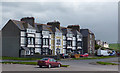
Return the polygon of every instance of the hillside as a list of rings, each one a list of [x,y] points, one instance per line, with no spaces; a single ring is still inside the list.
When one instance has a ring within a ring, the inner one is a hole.
[[[119,49],[120,51],[120,44],[109,44],[109,47],[112,49],[118,50]]]

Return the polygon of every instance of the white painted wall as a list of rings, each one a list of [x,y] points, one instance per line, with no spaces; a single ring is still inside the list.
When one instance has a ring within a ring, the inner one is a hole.
[[[27,28],[27,33],[36,33],[36,30],[34,29]]]
[[[26,38],[25,37],[21,37],[21,44],[26,44]]]
[[[27,37],[35,37],[35,35],[33,34],[27,34]]]
[[[35,44],[41,44],[41,39],[39,38],[35,38]]]
[[[35,53],[40,53],[41,55],[41,48],[35,48]]]
[[[56,52],[57,47],[56,46],[61,46],[62,47],[62,33],[58,32],[55,32],[55,50],[55,55],[57,55]],[[56,38],[57,37],[61,37],[60,41],[60,45],[57,45],[57,42],[58,38]],[[64,48],[58,48],[60,49],[60,55],[62,53],[61,50]]]
[[[41,33],[35,33],[36,37],[41,37]]]
[[[76,41],[72,41],[72,46],[76,46]]]
[[[26,32],[25,31],[21,31],[21,36],[26,36]]]

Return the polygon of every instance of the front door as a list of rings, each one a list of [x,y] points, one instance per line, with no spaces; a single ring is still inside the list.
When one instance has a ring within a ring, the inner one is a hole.
[[[56,50],[56,54],[59,55],[60,53],[60,49],[58,47]]]

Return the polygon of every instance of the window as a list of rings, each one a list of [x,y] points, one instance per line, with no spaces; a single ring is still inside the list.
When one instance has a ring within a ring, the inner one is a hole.
[[[72,37],[72,34],[67,34],[67,37]]]
[[[45,43],[45,39],[43,39],[43,45],[47,44]]]
[[[23,31],[21,31],[21,36],[26,36],[25,32]]]
[[[60,54],[60,49],[58,47],[56,50],[57,55]]]
[[[30,51],[26,51],[26,55],[30,55]]]
[[[43,39],[43,45],[49,45],[49,39]]]
[[[60,39],[57,39],[57,43],[55,44],[60,45],[60,41],[61,43]]]
[[[82,42],[77,42],[77,46],[80,47],[82,46]]]
[[[42,55],[50,55],[50,50],[47,48],[43,48],[42,51]]]
[[[92,35],[90,35],[90,38],[92,38]]]
[[[26,38],[25,37],[21,37],[21,44],[26,44]]]
[[[52,59],[50,59],[49,62],[52,62]]]
[[[35,53],[37,53],[41,54],[41,48],[35,48]]]
[[[54,62],[56,62],[56,60],[54,59],[51,60]]]
[[[28,44],[32,44],[30,42],[30,38],[28,38]]]
[[[46,39],[46,45],[48,45],[48,39]]]
[[[70,46],[72,46],[72,41],[68,40],[70,41],[67,41],[67,45]]]
[[[41,44],[41,39],[40,38],[36,38],[35,41],[36,44]]]
[[[34,44],[34,41],[32,37],[31,40],[31,44]]]
[[[34,45],[34,38],[28,38],[28,45]]]
[[[42,31],[42,34],[45,35],[49,35],[49,31]]]

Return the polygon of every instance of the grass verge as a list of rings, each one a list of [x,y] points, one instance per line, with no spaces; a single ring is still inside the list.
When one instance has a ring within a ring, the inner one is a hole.
[[[99,62],[95,62],[98,64],[105,65],[119,65],[115,63],[105,62],[98,61]]]
[[[0,57],[0,59],[5,60],[40,60],[42,58],[24,58],[12,57]],[[78,60],[91,59],[98,59],[111,58],[116,57],[114,56],[104,56],[106,57],[102,56],[104,57],[86,57],[74,58],[70,59],[73,60]]]
[[[69,67],[69,65],[61,65],[61,67]]]
[[[76,58],[72,58],[72,60],[79,60],[92,59],[99,59],[112,58],[116,56],[103,56],[101,57],[84,57]]]
[[[19,64],[32,65],[37,65],[37,62],[0,62],[3,64]],[[61,65],[61,67],[69,67],[69,65]]]
[[[40,58],[24,58],[12,57],[0,57],[0,59],[5,60],[40,60]]]

